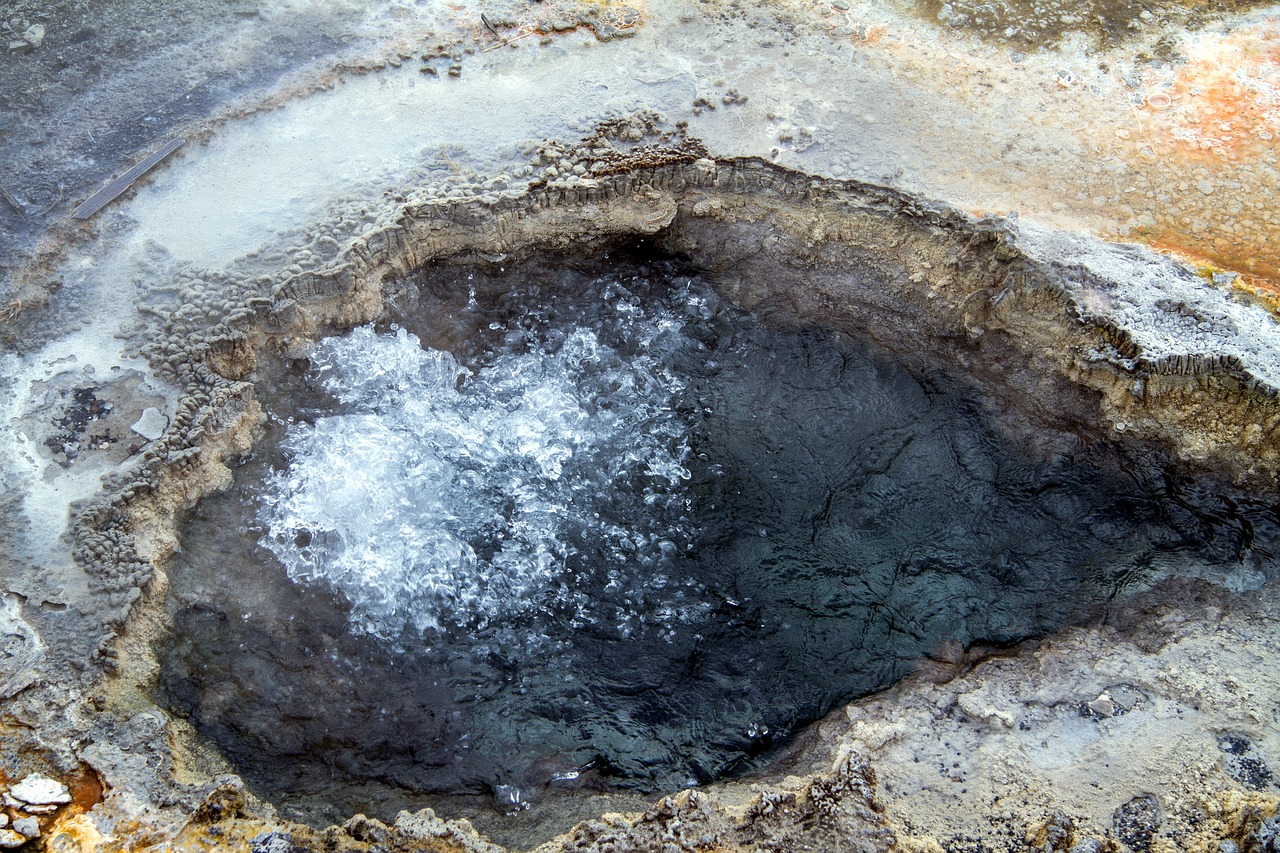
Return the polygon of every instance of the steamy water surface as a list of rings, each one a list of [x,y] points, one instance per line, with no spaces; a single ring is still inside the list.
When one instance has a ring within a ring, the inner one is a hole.
[[[163,693],[269,793],[309,791],[350,808],[362,785],[394,785],[410,791],[481,795],[510,813],[556,790],[606,786],[652,791],[705,782],[754,768],[791,734],[850,698],[884,688],[944,643],[1002,643],[1041,634],[1098,611],[1116,593],[1162,574],[1213,562],[1239,574],[1267,556],[1249,549],[1249,530],[1226,519],[1207,522],[1151,466],[1101,447],[1058,441],[1067,450],[1028,459],[993,430],[977,401],[940,374],[915,375],[868,347],[814,328],[768,326],[726,304],[699,278],[662,263],[604,271],[526,269],[495,276],[439,269],[398,285],[394,323],[356,329],[264,380],[276,422],[230,492],[204,501],[190,520],[170,583],[176,631],[164,653]]]

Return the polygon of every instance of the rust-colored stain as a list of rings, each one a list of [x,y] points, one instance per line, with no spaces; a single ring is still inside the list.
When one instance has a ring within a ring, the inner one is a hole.
[[[1242,276],[1233,283],[1234,288],[1249,295],[1274,312],[1280,315],[1280,284],[1275,280],[1256,279],[1251,277]]]
[[[1224,272],[1234,272],[1240,274],[1233,286],[1264,298],[1274,306],[1280,299],[1280,229],[1274,224],[1262,224],[1254,220],[1244,223],[1240,218],[1207,205],[1194,209],[1192,201],[1184,200],[1183,206],[1209,221],[1207,232],[1192,233],[1177,216],[1159,216],[1155,227],[1138,236],[1153,247],[1191,258],[1195,264],[1210,266]]]
[[[1135,235],[1158,248],[1169,250],[1222,270],[1241,273],[1233,286],[1274,308],[1280,303],[1280,222],[1277,218],[1280,168],[1276,155],[1280,148],[1280,19],[1273,18],[1223,34],[1207,33],[1189,38],[1183,45],[1187,58],[1163,84],[1149,75],[1142,103],[1133,106],[1134,126],[1118,136],[1131,142],[1122,154],[1132,169],[1146,179],[1154,200],[1149,221]]]
[[[69,775],[46,769],[42,770],[45,774],[66,784],[72,799],[69,804],[58,806],[52,814],[39,816],[42,836],[45,840],[45,849],[56,849],[70,851],[87,851],[99,849],[102,838],[84,816],[95,806],[103,802],[105,791],[102,783],[97,774],[85,764],[79,770]],[[12,779],[0,769],[0,787],[9,788]],[[23,813],[10,811],[10,818]],[[40,849],[37,842],[30,845],[34,849]]]
[[[1275,256],[1275,247],[1260,247],[1255,251],[1243,246],[1235,249],[1209,245],[1188,235],[1182,235],[1172,231],[1155,234],[1149,243],[1154,247],[1195,259],[1204,264],[1216,267],[1223,271],[1236,272],[1241,276],[1280,293],[1280,267]]]
[[[1196,248],[1165,239],[1151,241],[1152,246],[1176,257],[1183,263],[1196,270],[1208,283],[1213,283],[1215,274],[1222,273],[1237,273],[1230,285],[1232,289],[1248,295],[1271,310],[1280,313],[1280,270],[1269,267],[1265,276],[1244,272],[1237,267],[1227,267],[1222,265],[1217,257],[1209,257]]]
[[[1188,60],[1178,71],[1170,91],[1149,93],[1144,107],[1154,114],[1164,113],[1169,120],[1153,122],[1157,128],[1163,126],[1169,143],[1186,156],[1218,156],[1248,153],[1250,149],[1274,150],[1280,137],[1280,22],[1271,22],[1258,27],[1241,29],[1224,37],[1206,37],[1188,44]]]
[[[105,791],[104,787],[96,772],[86,766],[82,765],[79,771],[66,780],[72,799],[69,811],[80,813],[88,812],[96,805],[103,802]]]

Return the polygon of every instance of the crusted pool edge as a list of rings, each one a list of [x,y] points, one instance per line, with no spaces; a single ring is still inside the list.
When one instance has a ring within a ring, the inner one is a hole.
[[[756,159],[713,160],[695,142],[638,149],[624,162],[612,161],[594,176],[502,195],[441,199],[415,192],[382,213],[378,226],[344,246],[334,244],[321,268],[245,284],[225,278],[204,284],[231,294],[202,328],[149,326],[147,354],[156,370],[185,387],[176,418],[129,475],[107,480],[103,494],[77,509],[72,528],[76,560],[87,568],[102,605],[98,666],[113,672],[103,717],[132,713],[154,671],[149,642],[162,627],[163,567],[177,544],[180,512],[230,481],[229,462],[250,448],[261,413],[250,377],[263,353],[303,354],[311,341],[379,317],[391,282],[433,263],[501,265],[544,252],[580,254],[643,238],[694,260],[734,299],[765,314],[808,320],[869,337],[888,349],[925,360],[957,362],[988,389],[998,409],[1011,406],[1030,422],[1117,439],[1160,442],[1193,468],[1226,470],[1237,483],[1270,489],[1279,452],[1274,364],[1267,362],[1266,340],[1279,340],[1271,315],[1211,288],[1170,260],[1132,246],[1114,246],[1005,219],[979,219],[893,190],[799,174]],[[168,798],[180,811],[192,809],[212,784],[187,758],[192,748],[179,744],[163,774],[187,779],[181,783],[158,779],[147,797]],[[107,730],[91,710],[83,720],[92,729]],[[194,297],[179,285],[178,302]]]

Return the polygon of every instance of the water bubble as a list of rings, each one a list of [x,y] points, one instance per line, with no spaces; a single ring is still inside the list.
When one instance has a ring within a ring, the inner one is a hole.
[[[632,575],[673,560],[692,534],[672,508],[685,504],[687,426],[675,412],[684,384],[652,358],[625,358],[591,328],[551,328],[472,371],[446,352],[425,348],[416,336],[395,325],[388,334],[367,326],[319,343],[311,357],[315,377],[341,408],[334,414],[290,426],[282,447],[293,462],[271,475],[262,513],[266,531],[261,540],[296,581],[327,584],[352,602],[352,624],[362,631],[392,638],[406,629],[423,632],[451,625],[478,629],[534,611],[558,612],[567,620],[593,625],[590,599],[574,589],[574,573],[590,558],[595,572],[610,569],[608,557],[616,564],[615,587],[647,582]],[[653,333],[654,322],[636,334]]]

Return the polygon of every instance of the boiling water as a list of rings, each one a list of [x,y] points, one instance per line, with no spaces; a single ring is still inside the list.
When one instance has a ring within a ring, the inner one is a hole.
[[[472,372],[445,351],[424,350],[418,337],[402,330],[384,335],[366,327],[320,345],[312,360],[341,413],[291,427],[282,447],[294,457],[288,468],[269,477],[262,516],[269,528],[263,542],[296,581],[325,583],[348,598],[355,629],[393,640],[409,632],[429,643],[442,634],[498,632],[509,646],[541,646],[552,626],[568,632],[591,625],[624,638],[644,622],[692,616],[665,589],[675,556],[693,543],[686,426],[675,410],[685,385],[645,350],[668,347],[660,327],[647,328],[637,351],[625,352],[588,328],[571,330],[526,351],[506,352]]]
[[[816,329],[771,327],[726,305],[698,278],[661,263],[620,271],[526,269],[495,277],[441,270],[400,285],[395,323],[320,342],[308,362],[263,379],[276,424],[231,491],[203,502],[188,525],[171,584],[176,632],[164,651],[163,692],[270,794],[310,792],[352,808],[366,783],[422,792],[482,793],[510,813],[552,790],[590,785],[656,790],[706,782],[752,768],[799,727],[855,696],[884,688],[943,643],[1012,642],[1096,613],[1112,596],[1166,574],[1216,572],[1239,583],[1259,582],[1270,566],[1271,514],[1214,513],[1211,495],[1191,501],[1176,493],[1155,455],[1127,454],[1054,434],[1034,459],[1000,437],[973,396],[937,372],[916,375],[868,347]]]

